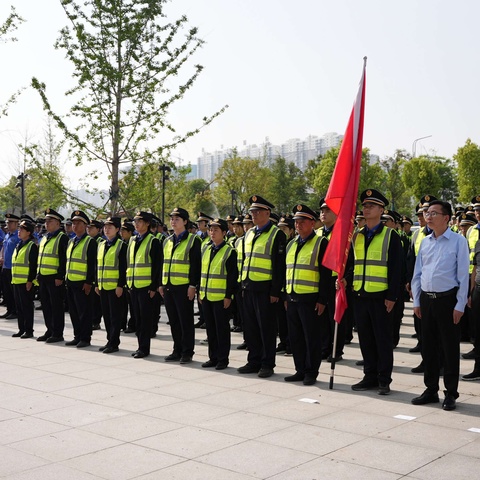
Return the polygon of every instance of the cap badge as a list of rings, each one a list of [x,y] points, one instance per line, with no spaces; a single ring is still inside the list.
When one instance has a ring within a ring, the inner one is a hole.
[[[49,212],[50,214],[50,210],[48,207],[46,210],[47,215]]]
[[[77,216],[80,215],[80,211],[76,210],[78,211],[76,211],[73,213]]]
[[[173,211],[176,212],[178,212],[178,207],[175,207]]]
[[[427,195],[426,194],[425,199],[427,202],[430,201],[430,197],[431,196]]]
[[[301,206],[303,205],[297,205],[297,211],[301,211],[303,207]]]
[[[252,201],[255,202],[257,201],[257,197],[256,196],[252,196]]]
[[[478,195],[477,197],[476,195],[476,200],[477,202],[480,201],[480,195]]]
[[[372,191],[371,190],[367,190],[366,193],[367,196],[371,196],[372,195]]]

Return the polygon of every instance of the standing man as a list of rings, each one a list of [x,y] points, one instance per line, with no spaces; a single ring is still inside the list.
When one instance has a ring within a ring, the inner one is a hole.
[[[96,267],[97,244],[95,240],[87,234],[87,226],[90,222],[86,214],[79,210],[75,210],[71,216],[75,237],[69,240],[67,251],[66,279],[69,310],[74,332],[74,340],[67,341],[64,345],[82,348],[90,346],[92,331],[92,321],[94,293],[92,289],[95,281]]]
[[[45,210],[45,222],[46,234],[42,238],[39,245],[37,276],[39,283],[39,290],[44,319],[47,330],[44,335],[37,338],[37,341],[46,341],[46,343],[56,343],[64,340],[63,336],[65,321],[64,305],[65,295],[65,287],[64,283],[66,268],[66,253],[68,241],[68,237],[61,229],[61,223],[64,217],[50,207]]]
[[[193,302],[195,297],[196,289],[200,282],[201,262],[201,247],[198,235],[189,233],[186,228],[189,221],[189,214],[185,209],[177,207],[170,213],[170,224],[174,233],[163,242],[163,258],[159,291],[164,300],[166,311],[169,319],[172,336],[174,344],[172,353],[164,359],[168,362],[178,361],[182,364],[190,363],[194,354],[194,336]]]
[[[92,318],[92,330],[97,330],[101,329],[102,309],[101,301],[99,295],[93,295]],[[97,242],[97,248],[104,239],[103,232],[103,222],[96,220],[91,220],[89,225],[87,225],[87,232],[89,236],[93,238]]]
[[[5,214],[7,230],[0,255],[0,264],[2,267],[1,276],[3,296],[6,306],[6,313],[0,316],[0,318],[11,319],[16,319],[17,315],[15,303],[11,281],[12,281],[12,257],[15,249],[20,240],[18,236],[18,225],[20,218],[16,215],[9,213]]]
[[[469,251],[466,239],[450,230],[449,225],[452,214],[451,205],[447,202],[436,200],[431,202],[425,214],[427,224],[433,233],[423,240],[416,260],[412,286],[415,314],[421,319],[423,343],[422,353],[425,368],[424,381],[427,388],[422,395],[411,400],[414,405],[420,405],[439,402],[438,392],[440,371],[439,354],[443,357],[445,396],[442,407],[445,410],[455,410],[458,396],[460,344],[460,323],[467,301],[469,286]]]
[[[324,315],[325,308],[331,287],[331,271],[321,265],[328,242],[325,237],[317,235],[315,231],[316,214],[306,205],[299,204],[293,209],[295,226],[298,236],[289,242],[286,248],[286,273],[287,315],[289,339],[294,361],[296,373],[285,378],[286,382],[302,381],[304,385],[313,385],[316,381],[318,375],[322,357],[321,324],[319,316]]]
[[[259,378],[267,378],[274,374],[277,326],[275,312],[271,305],[279,301],[285,277],[285,256],[286,238],[284,233],[270,221],[270,213],[275,207],[263,197],[253,195],[249,200],[251,205],[249,210],[252,215],[255,227],[250,229],[245,235],[244,248],[244,261],[242,273],[242,288],[244,304],[244,321],[245,339],[248,349],[247,364],[237,369],[239,373],[258,373]]]
[[[373,189],[368,189],[360,194],[366,225],[353,236],[354,270],[353,288],[355,299],[354,303],[360,346],[364,362],[364,378],[350,388],[355,391],[360,391],[377,388],[379,395],[386,395],[390,393],[391,376],[393,368],[393,344],[392,335],[393,321],[391,313],[398,296],[401,274],[401,262],[402,248],[399,236],[391,229],[383,225],[381,218],[388,201],[381,193]]]

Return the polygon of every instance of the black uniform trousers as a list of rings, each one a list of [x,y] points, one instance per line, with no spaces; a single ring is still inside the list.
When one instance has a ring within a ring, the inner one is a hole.
[[[327,314],[320,316],[322,347],[322,355],[325,357],[332,354],[335,358],[343,355],[346,335],[346,324],[343,320],[338,324],[337,331],[337,341],[335,351],[333,354],[333,344],[336,325],[335,319],[336,293],[335,283],[338,277],[336,276],[332,276],[332,283],[328,297],[326,309]]]
[[[19,332],[30,334],[33,334],[34,330],[34,303],[33,303],[35,291],[33,285],[29,291],[26,290],[26,283],[22,284],[16,284],[12,285],[18,319],[18,326]]]
[[[315,309],[316,301],[306,302],[300,302],[288,301],[287,312],[287,316],[290,345],[292,351],[294,362],[296,372],[307,376],[317,378],[321,362],[322,353],[321,330],[321,317],[329,317],[326,311],[319,317]]]
[[[93,286],[88,296],[83,289],[84,282],[70,282],[67,286],[67,293],[69,308],[69,312],[73,327],[74,333],[74,339],[79,341],[90,342],[92,333],[92,318],[93,304],[95,292]]]
[[[16,309],[14,296],[11,282],[12,280],[12,273],[10,269],[3,267],[1,273],[1,277],[3,289],[3,298],[6,305],[7,313],[12,314],[16,314]]]
[[[99,297],[101,304],[101,308],[105,324],[107,336],[107,347],[118,348],[120,341],[120,334],[121,324],[123,317],[123,313],[125,305],[124,292],[119,298],[114,291],[117,289],[109,290],[99,289],[100,294]]]
[[[63,283],[59,286],[55,286],[55,279],[54,274],[50,276],[41,276],[39,283],[40,283],[39,290],[44,320],[47,329],[45,333],[46,337],[63,337],[65,322],[64,299],[65,301],[65,284]]]
[[[132,309],[136,323],[136,334],[138,342],[138,350],[146,355],[150,355],[151,336],[154,311],[154,300],[150,296],[150,292],[148,287],[138,288],[133,287],[131,290]]]
[[[393,348],[394,348],[398,345],[400,338],[400,332],[402,321],[404,314],[405,302],[403,298],[403,295],[399,295],[392,310],[393,320],[392,336]]]
[[[392,338],[393,320],[392,313],[387,313],[385,304],[383,298],[362,297],[356,295],[355,299],[356,319],[360,346],[362,355],[364,360],[364,377],[366,381],[377,381],[383,383],[390,384],[392,380],[391,376],[393,368],[393,347]]]
[[[245,289],[243,291],[244,335],[248,349],[247,364],[257,367],[275,368],[277,324],[274,308],[270,302],[270,293]]]
[[[208,340],[208,349],[209,359],[218,363],[228,363],[229,359],[229,353],[231,345],[230,322],[230,309],[224,309],[223,300],[219,301],[210,301],[206,299],[202,300],[203,313],[206,324],[206,328]]]
[[[154,302],[153,313],[152,330],[151,335],[154,337],[158,330],[158,326],[160,318],[161,310],[161,297],[157,290],[154,296],[153,301]]]
[[[284,305],[285,295],[283,294],[280,299],[277,303],[273,304],[276,314],[277,320],[279,343],[284,347],[289,350],[290,348],[290,343],[288,335],[288,329],[287,316]]]
[[[100,297],[96,293],[93,297],[92,310],[92,326],[95,325],[99,325],[101,324],[102,316],[102,306]],[[92,290],[94,290],[94,287],[92,287]]]
[[[422,292],[420,296],[422,335],[423,340],[422,347],[422,354],[425,368],[424,381],[428,391],[433,394],[438,392],[441,363],[439,358],[443,358],[443,376],[446,392],[458,399],[458,389],[460,362],[460,324],[455,325],[453,321],[453,311],[457,301],[455,292],[449,295],[433,299]]]
[[[189,301],[187,294],[189,285],[169,285],[164,287],[164,302],[170,325],[171,332],[174,344],[172,354],[179,356],[193,357],[194,353],[194,342],[195,336],[194,319],[193,315],[194,311],[194,301]]]
[[[473,331],[475,359],[475,364],[474,369],[478,371],[480,370],[480,285],[476,285],[472,293],[472,306],[470,310],[471,316],[473,323]]]

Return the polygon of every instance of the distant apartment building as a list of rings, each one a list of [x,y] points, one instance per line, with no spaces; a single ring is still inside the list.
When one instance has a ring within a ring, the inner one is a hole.
[[[307,166],[308,161],[326,153],[329,149],[338,145],[344,136],[333,132],[329,132],[320,137],[311,135],[304,139],[291,139],[280,145],[275,145],[270,142],[269,137],[266,137],[264,142],[258,145],[254,144],[248,145],[245,140],[241,148],[236,148],[238,156],[256,159],[264,159],[267,164],[271,164],[277,157],[284,157],[288,162],[292,162],[303,171]],[[213,152],[202,151],[202,156],[197,159],[196,172],[196,178],[201,178],[211,182],[225,159],[232,157],[233,148],[224,149],[221,145],[221,149]]]

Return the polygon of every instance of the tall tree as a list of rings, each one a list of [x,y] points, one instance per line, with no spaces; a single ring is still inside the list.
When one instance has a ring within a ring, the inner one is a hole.
[[[438,164],[427,157],[421,156],[412,159],[404,165],[403,174],[403,180],[408,189],[409,193],[418,201],[423,195],[428,194],[433,195],[439,198],[441,194],[442,185],[442,181],[439,175]]]
[[[393,155],[382,160],[380,164],[386,175],[385,191],[383,192],[389,200],[391,209],[396,210],[400,212],[409,211],[411,204],[411,200],[403,181],[402,173],[405,162],[409,160],[410,156],[406,151],[397,149]]]
[[[459,200],[465,203],[470,202],[471,198],[480,193],[480,147],[469,138],[468,138],[464,146],[458,148],[457,153],[453,156],[458,166],[458,180]]]
[[[179,134],[167,118],[170,107],[182,98],[195,82],[204,67],[196,64],[188,74],[185,70],[191,58],[204,43],[197,35],[197,27],[188,28],[186,15],[168,23],[164,7],[168,0],[60,0],[71,26],[63,28],[55,47],[64,50],[74,69],[73,76],[78,83],[65,93],[73,102],[69,113],[73,126],[55,112],[48,100],[45,84],[33,77],[32,84],[42,98],[44,107],[63,131],[78,164],[84,159],[105,162],[110,174],[110,212],[116,212],[119,199],[119,171],[121,165],[134,165],[138,162],[165,159],[171,149],[187,140],[224,111],[225,107],[210,116],[204,117],[199,128]]]

